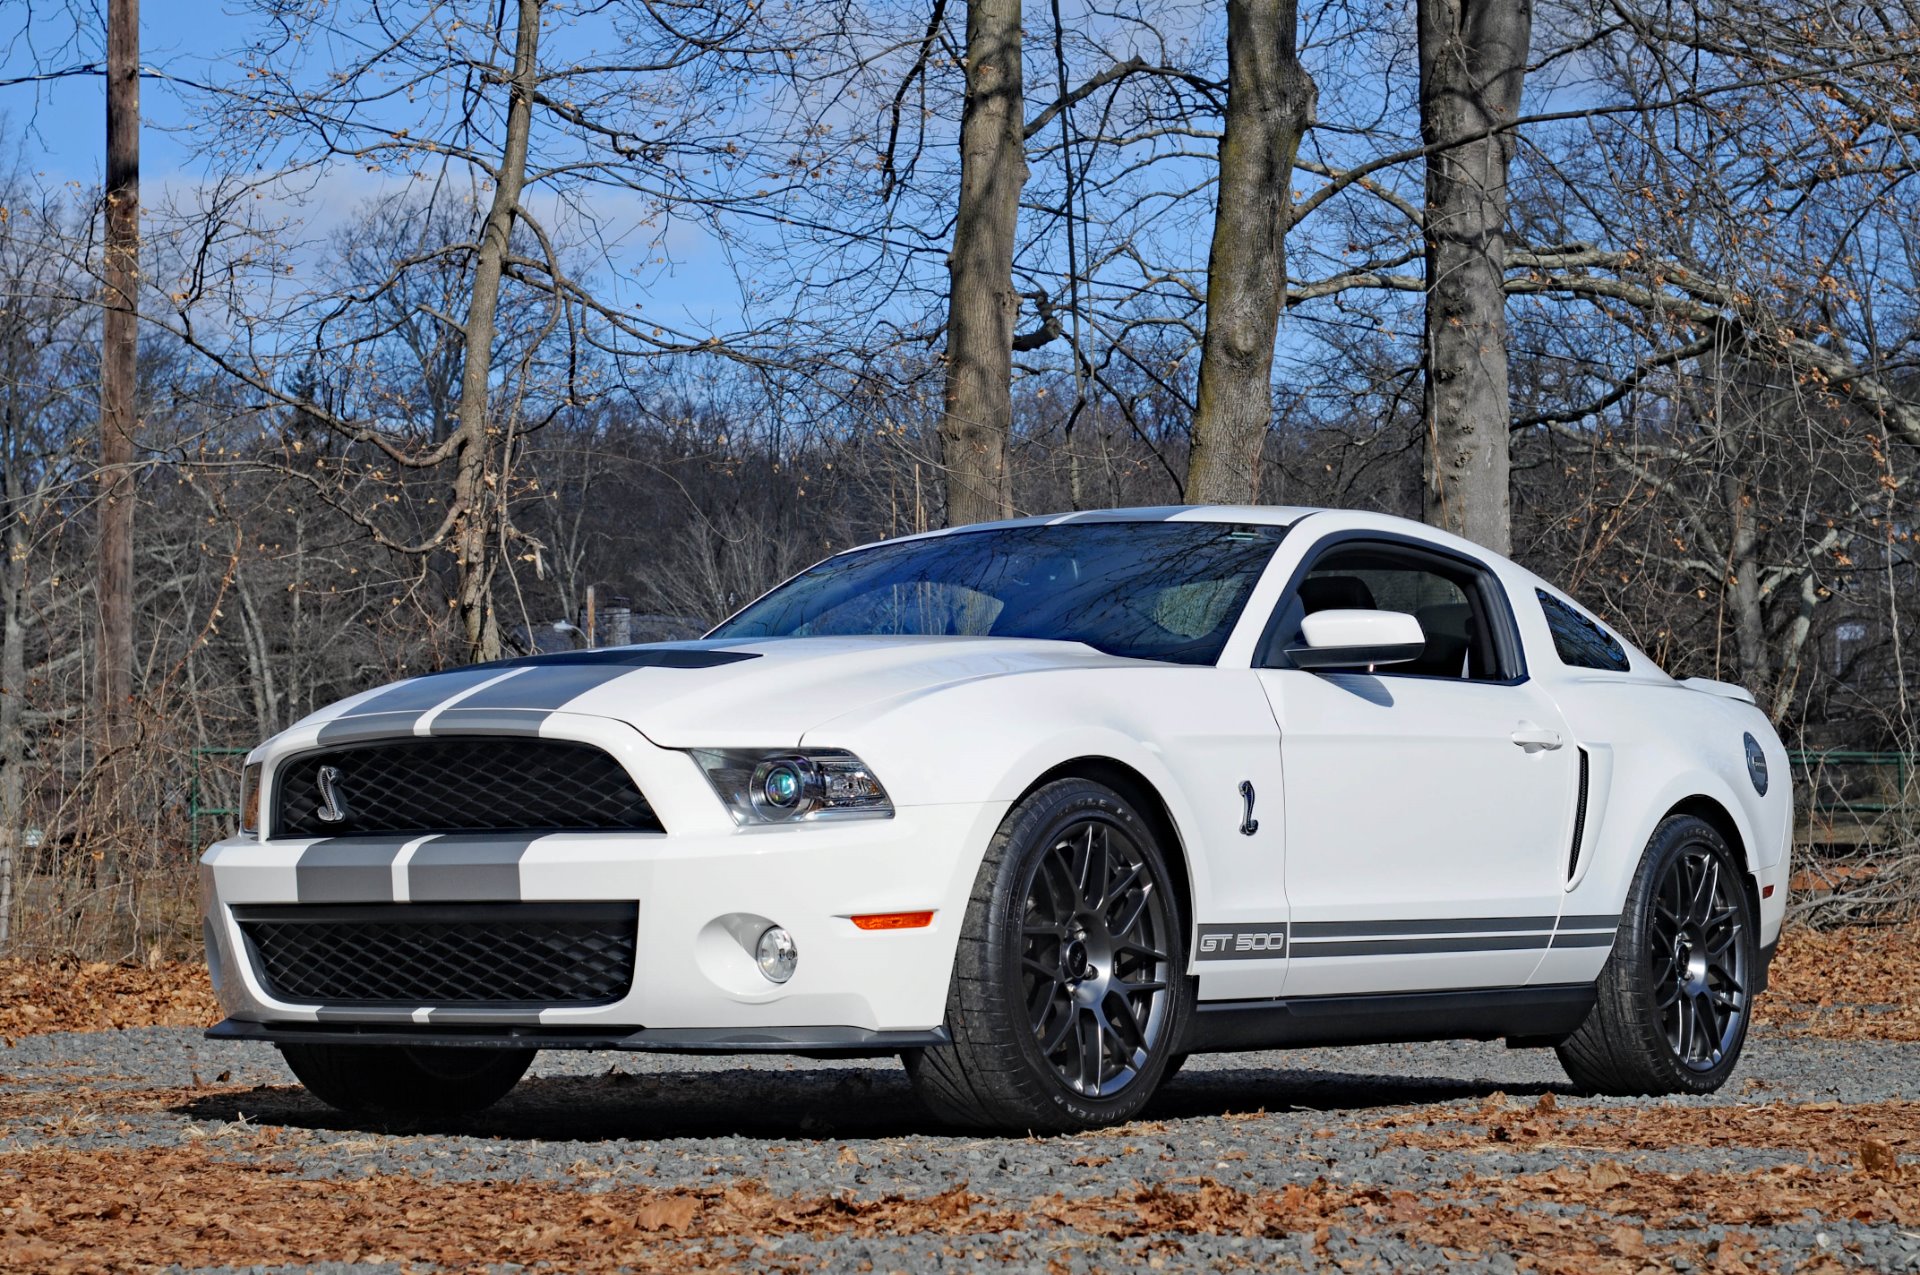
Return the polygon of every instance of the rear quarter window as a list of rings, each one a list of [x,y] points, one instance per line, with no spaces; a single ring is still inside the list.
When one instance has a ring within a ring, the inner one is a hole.
[[[1623,645],[1601,626],[1543,590],[1535,590],[1550,630],[1557,655],[1563,664],[1573,667],[1625,672],[1631,667]]]

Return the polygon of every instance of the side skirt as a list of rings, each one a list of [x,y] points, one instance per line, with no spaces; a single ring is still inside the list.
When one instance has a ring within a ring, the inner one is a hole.
[[[1488,1040],[1507,1038],[1512,1045],[1550,1045],[1577,1030],[1596,1000],[1594,984],[1569,985],[1378,994],[1228,1002],[1201,1002],[1189,1023],[1183,1045],[1184,1052],[1197,1053],[1457,1039]]]

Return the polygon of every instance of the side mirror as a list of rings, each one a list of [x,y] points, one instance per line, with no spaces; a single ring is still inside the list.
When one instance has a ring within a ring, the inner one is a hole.
[[[1287,654],[1298,669],[1322,669],[1403,663],[1417,659],[1424,649],[1424,634],[1415,616],[1397,611],[1332,609],[1307,615],[1302,622],[1303,645],[1288,648]]]

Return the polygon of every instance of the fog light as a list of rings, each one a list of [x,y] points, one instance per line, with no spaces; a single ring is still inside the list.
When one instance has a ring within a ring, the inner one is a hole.
[[[760,970],[765,977],[774,983],[783,984],[792,977],[797,966],[797,947],[792,937],[784,928],[773,926],[762,932],[757,944],[756,959]]]

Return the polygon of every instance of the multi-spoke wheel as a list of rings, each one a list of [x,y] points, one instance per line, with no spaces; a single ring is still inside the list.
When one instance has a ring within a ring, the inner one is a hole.
[[[1743,1030],[1747,1004],[1748,963],[1741,887],[1723,867],[1721,858],[1703,846],[1690,846],[1672,858],[1654,895],[1647,948],[1656,1003],[1667,1042],[1682,1065],[1697,1071],[1709,1071],[1720,1063]]]
[[[1020,1130],[1063,1131],[1127,1119],[1145,1102],[1169,1066],[1192,994],[1184,971],[1184,934],[1167,866],[1151,827],[1122,795],[1091,781],[1069,778],[1038,789],[1009,813],[986,856],[962,930],[947,1015],[952,1047],[920,1051],[907,1059],[916,1087],[934,1112],[957,1123]]]
[[[1032,1030],[1041,1053],[1067,1085],[1086,1097],[1109,1097],[1130,1085],[1167,1035],[1171,973],[1168,965],[1169,901],[1152,877],[1145,851],[1119,819],[1105,812],[1090,812],[1059,831],[1047,851],[1034,859],[1026,886],[1022,949],[1023,982]]]
[[[1559,1048],[1560,1058],[1577,1085],[1600,1092],[1619,1094],[1709,1092],[1719,1087],[1735,1065],[1746,1034],[1757,955],[1754,909],[1738,860],[1713,826],[1689,815],[1666,819],[1652,837],[1627,899],[1614,949],[1598,983],[1596,1005],[1579,1031]]]

